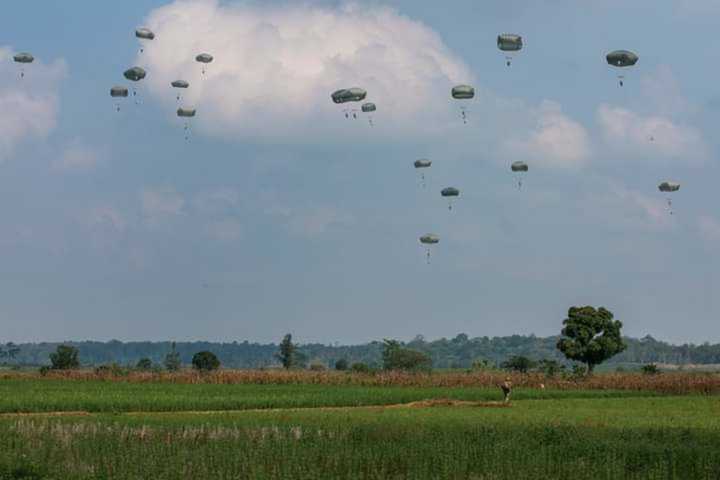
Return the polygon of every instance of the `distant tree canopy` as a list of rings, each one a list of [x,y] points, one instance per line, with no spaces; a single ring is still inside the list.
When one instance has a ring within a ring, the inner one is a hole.
[[[4,348],[0,345],[0,360],[4,360],[7,359],[12,360],[16,358],[21,351],[21,349],[13,343],[9,341]]]
[[[211,371],[216,370],[220,367],[220,362],[216,355],[209,351],[202,351],[197,353],[193,356],[192,363],[193,367],[197,370],[203,372],[207,372]]]
[[[349,366],[348,361],[345,359],[340,359],[335,362],[335,369],[339,371],[344,371],[348,370]]]
[[[288,333],[283,338],[279,346],[279,350],[276,357],[281,363],[284,368],[289,369],[296,365],[296,347],[292,341],[292,335]]]
[[[53,370],[64,370],[77,368],[81,365],[78,359],[79,353],[78,349],[72,346],[64,345],[59,345],[55,351],[49,355]]]
[[[383,369],[388,370],[421,371],[429,371],[432,367],[432,361],[430,357],[423,352],[403,347],[401,343],[395,340],[391,340],[385,339],[382,352],[383,364]]]
[[[570,360],[581,362],[587,365],[588,373],[592,373],[596,366],[621,352],[627,348],[621,336],[622,323],[613,319],[613,314],[603,307],[596,309],[590,306],[583,307],[571,307],[568,312],[568,317],[563,322],[562,337],[557,344],[557,348]]]

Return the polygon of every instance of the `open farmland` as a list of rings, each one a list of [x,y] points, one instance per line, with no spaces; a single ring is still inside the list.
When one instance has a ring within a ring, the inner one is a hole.
[[[383,385],[361,384],[368,379],[348,375],[348,383],[303,383],[217,382],[209,376],[190,383],[182,374],[175,379],[81,378],[12,377],[0,379],[0,383],[0,478],[76,478],[80,479],[181,478],[328,478],[466,478],[470,479],[533,478],[717,478],[720,473],[720,397],[699,394],[673,395],[647,389],[600,389],[602,376],[566,389],[525,386],[516,390],[510,407],[498,408],[499,390],[486,386],[419,386],[406,381]],[[685,386],[689,380],[673,377]]]

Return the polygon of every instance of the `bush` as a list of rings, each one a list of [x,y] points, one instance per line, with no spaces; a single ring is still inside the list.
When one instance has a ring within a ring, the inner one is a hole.
[[[471,367],[473,371],[474,370],[488,370],[492,368],[491,363],[489,360],[485,359],[475,359],[472,363]]]
[[[176,349],[176,343],[172,342],[171,346],[171,350],[166,356],[164,361],[164,365],[167,370],[171,372],[175,372],[179,370],[181,366],[181,359],[179,354]]]
[[[130,369],[119,365],[117,363],[113,363],[108,365],[102,365],[95,368],[95,374],[101,376],[105,375],[110,376],[126,376],[130,374]]]
[[[419,371],[430,371],[432,367],[432,359],[426,354],[419,351],[402,347],[398,341],[385,339],[382,353],[383,361],[383,369],[388,370]]]
[[[64,345],[57,346],[56,352],[50,353],[50,358],[52,365],[51,369],[58,370],[65,370],[77,368],[80,366],[78,356],[79,354],[78,349],[72,346]]]
[[[220,362],[216,355],[211,352],[207,351],[202,351],[195,354],[192,359],[192,364],[195,369],[203,372],[207,372],[218,369],[220,366]]]
[[[319,360],[313,360],[310,364],[309,369],[312,371],[324,371],[327,369],[326,365]]]
[[[362,362],[356,362],[358,363],[353,363],[350,369],[354,373],[370,373],[371,371],[370,367],[366,364]]]
[[[144,357],[146,358],[142,358],[137,362],[136,367],[137,370],[146,371],[152,370],[153,366],[152,361],[148,358]]]
[[[335,369],[339,371],[344,371],[348,370],[349,366],[348,361],[345,359],[340,359],[335,362]]]
[[[522,373],[526,373],[530,370],[536,367],[537,364],[538,363],[528,358],[523,356],[512,356],[505,361],[500,364],[500,367],[506,370]]]
[[[641,367],[641,372],[646,375],[656,375],[661,373],[661,372],[657,365],[653,363],[649,364],[646,364]]]
[[[565,369],[565,366],[554,360],[543,359],[539,362],[538,367],[540,371],[544,373],[546,377],[551,378],[555,377]]]

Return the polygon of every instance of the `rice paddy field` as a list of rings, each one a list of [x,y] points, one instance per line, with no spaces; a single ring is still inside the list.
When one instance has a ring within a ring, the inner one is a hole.
[[[287,381],[228,381],[219,377],[161,377],[97,378],[91,375],[69,374],[60,376],[10,375],[0,378],[0,479],[208,479],[529,479],[668,478],[689,479],[720,478],[720,397],[700,389],[681,394],[664,391],[672,378],[682,385],[713,384],[715,377],[684,378],[667,375],[660,388],[637,387],[644,379],[628,375],[627,381],[634,388],[618,388],[618,378],[610,378],[602,389],[602,376],[570,386],[534,385],[538,379],[516,377],[519,384],[509,405],[502,404],[500,390],[490,385],[472,385],[439,378],[373,382],[361,377],[318,381],[315,376]]]

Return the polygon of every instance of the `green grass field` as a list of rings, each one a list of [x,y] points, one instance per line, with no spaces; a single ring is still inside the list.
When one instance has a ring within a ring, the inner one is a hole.
[[[467,388],[463,389],[297,385],[192,385],[34,380],[0,381],[0,408],[4,411],[89,411],[98,413],[77,416],[9,415],[0,416],[0,478],[153,479],[246,479],[447,479],[598,479],[639,478],[717,479],[720,475],[720,396],[660,396],[645,392],[524,390],[518,393],[509,409],[474,406],[402,407],[374,407],[432,398],[452,398],[464,400],[499,400],[496,390]],[[328,406],[349,408],[311,408]]]

